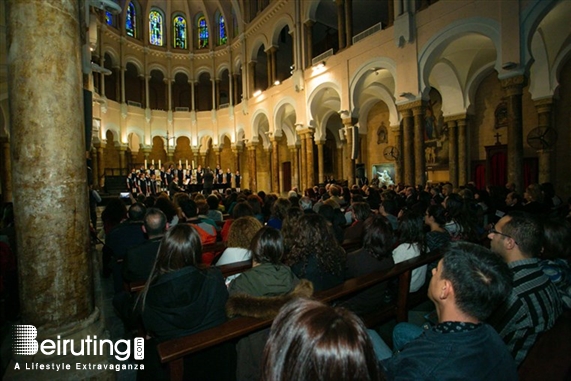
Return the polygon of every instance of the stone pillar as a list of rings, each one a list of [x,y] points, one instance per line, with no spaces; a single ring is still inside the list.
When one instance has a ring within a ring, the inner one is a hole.
[[[125,146],[120,145],[118,148],[119,154],[120,164],[119,162],[120,170],[120,174],[129,173],[129,168],[127,168],[127,165],[128,161],[126,157],[127,154],[128,156],[127,147]]]
[[[5,138],[0,138],[1,150],[2,150],[1,155],[0,169],[2,192],[2,200],[4,203],[13,201],[12,190],[12,175],[11,170],[10,147],[10,143],[8,139],[4,137]]]
[[[345,49],[346,44],[346,33],[344,5],[344,0],[334,0],[337,6],[338,26],[338,36],[339,50]]]
[[[424,136],[425,132],[424,121],[424,107],[420,105],[413,108],[414,130],[414,146],[415,168],[415,185],[420,185],[424,187],[426,180],[426,165]]]
[[[98,157],[97,147],[93,146],[90,151],[91,157],[91,179],[92,185],[94,189],[98,189],[99,188],[98,179],[98,160],[97,155]]]
[[[100,73],[100,94],[102,97],[106,97],[105,94],[105,75],[104,73]],[[105,67],[104,62],[105,62],[104,57],[104,55],[101,55],[100,60],[100,65],[101,67]]]
[[[538,114],[538,127],[545,131],[551,127],[552,98],[543,99],[534,101],[535,106]],[[552,150],[547,147],[544,148],[546,149],[538,150],[539,164],[539,183],[551,182],[551,162]]]
[[[468,183],[468,166],[467,143],[466,119],[462,118],[457,120],[458,136],[458,186],[462,186]]]
[[[316,142],[318,153],[318,182],[322,184],[325,183],[324,164],[324,156],[323,148],[325,143],[326,142],[321,140]]]
[[[250,98],[251,98],[253,93],[256,91],[256,87],[255,89],[256,83],[255,73],[256,69],[256,61],[250,61],[248,64],[248,78],[249,88],[247,94],[249,99]]]
[[[272,181],[272,191],[279,194],[280,190],[279,173],[279,143],[280,137],[271,137],[272,149],[272,161],[271,159],[272,165],[272,171],[271,175]]]
[[[125,88],[125,77],[126,67],[122,66],[121,68],[120,66],[120,73],[121,77],[120,78],[121,84],[120,89],[121,87],[121,103],[124,104],[126,103]]]
[[[196,89],[195,89],[197,82],[193,81],[190,81],[191,95],[191,111],[195,111],[195,95]]]
[[[221,150],[219,146],[215,146],[217,147],[213,147],[214,153],[215,153],[216,161],[216,165],[220,165],[221,170],[223,168],[221,162]]]
[[[343,173],[344,165],[344,151],[346,146],[345,144],[341,145],[343,146],[337,147],[337,158],[336,162],[337,166],[337,173],[336,178],[340,180],[344,178],[344,171]]]
[[[48,339],[82,339],[95,334],[100,339],[105,337],[98,310],[94,305],[92,263],[89,233],[89,208],[85,153],[80,30],[78,2],[70,1],[58,2],[49,1],[26,2],[11,0],[7,2],[7,57],[9,98],[11,121],[11,158],[14,204],[14,212],[17,217],[18,266],[21,307],[21,324],[34,325],[38,331],[37,341]],[[40,352],[32,358],[27,356],[24,361],[55,363],[70,362],[81,362],[81,358],[73,358],[54,355],[48,358]],[[7,379],[47,379],[55,377],[49,373],[27,371],[6,376]],[[62,379],[98,379],[94,371],[77,372],[73,363],[71,373],[61,375]],[[106,356],[96,356],[88,362],[106,362]],[[53,101],[53,93],[58,94],[57,102]],[[37,181],[46,177],[55,181]],[[8,371],[15,371],[12,363]]]
[[[415,178],[414,157],[414,125],[412,111],[411,109],[402,107],[400,110],[403,120],[403,141],[402,160],[404,168],[404,185],[414,185]]]
[[[240,151],[238,147],[236,146],[237,147],[232,147],[232,151],[234,155],[235,166],[235,170],[240,171]]]
[[[389,27],[393,25],[395,16],[394,13],[394,1],[392,0],[390,0],[386,3],[388,3],[388,19],[387,26]]]
[[[217,109],[220,107],[220,80],[218,79],[215,80],[215,85],[214,85],[216,97],[214,107],[212,108]]]
[[[205,168],[207,167],[206,158],[206,153],[202,152],[201,151],[199,155],[200,159],[200,164],[201,164],[203,168]],[[169,161],[172,161],[172,154],[169,154]]]
[[[353,144],[355,144],[353,141],[353,126],[344,122],[346,131],[346,136],[348,155],[347,178],[348,182],[348,186],[351,187],[355,182],[355,162],[352,156],[353,148]]]
[[[239,90],[238,83],[239,75],[237,74],[233,74],[232,76],[233,86],[232,90],[233,94],[233,103],[231,104],[236,104],[240,103],[241,100],[239,94]]]
[[[290,151],[291,156],[292,182],[292,187],[296,187],[300,188],[299,181],[299,161],[298,154],[299,148],[295,145],[288,147]]]
[[[506,96],[508,125],[507,128],[508,133],[507,172],[507,181],[515,184],[516,189],[523,189],[524,184],[523,177],[523,136],[522,113],[522,95],[525,77],[521,75],[501,80],[501,84]]]
[[[305,67],[307,68],[311,66],[312,62],[313,54],[313,47],[312,28],[314,24],[314,20],[309,20],[305,22],[304,26],[305,30],[306,42],[307,62],[305,63]],[[298,69],[302,69],[300,68],[295,68]]]
[[[253,142],[247,144],[249,160],[249,187],[252,192],[257,193],[257,174],[256,155],[256,151],[257,143]]]
[[[306,133],[306,149],[307,158],[306,162],[307,170],[307,187],[313,187],[315,184],[314,161],[314,154],[313,131],[309,129]]]
[[[300,179],[301,189],[300,189],[303,193],[307,187],[307,167],[306,162],[307,158],[306,156],[307,146],[304,133],[298,131],[298,133],[301,139],[300,165],[300,173],[301,181]]]
[[[395,160],[395,167],[396,165],[395,174],[395,183],[403,182],[404,176],[403,158],[401,125],[399,124],[391,127],[391,131],[393,132],[395,141],[394,145],[398,150],[399,154]]]
[[[97,157],[98,163],[98,182],[99,188],[102,188],[105,184],[104,185],[105,167],[105,158],[104,154],[105,148],[103,143],[99,143],[94,145],[97,149],[98,153]]]
[[[348,47],[352,45],[353,30],[352,17],[352,0],[345,0],[345,20],[346,26],[345,30],[346,36],[346,46]]]
[[[456,120],[451,120],[445,119],[445,124],[446,122],[448,127],[449,145],[449,181],[452,183],[453,187],[458,187],[458,156],[457,129]]]
[[[144,75],[139,75],[138,77],[140,82],[141,90],[141,105],[143,108],[146,104],[146,97],[147,99],[146,90],[146,80]]]

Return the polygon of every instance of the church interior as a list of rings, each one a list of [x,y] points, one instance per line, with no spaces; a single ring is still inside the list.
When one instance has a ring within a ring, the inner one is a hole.
[[[472,182],[477,189],[513,183],[521,193],[529,184],[550,182],[563,200],[571,196],[571,78],[571,0],[199,0],[106,0],[25,2],[9,0],[0,2],[0,187],[2,207],[13,204],[22,320],[37,327],[40,335],[76,336],[104,330],[93,266],[89,229],[88,190],[91,186],[103,195],[113,194],[111,182],[141,167],[181,166],[185,170],[218,166],[242,174],[242,188],[284,195],[293,188],[303,190],[332,180],[352,186],[364,177],[388,176],[395,183],[414,186],[449,182],[456,188]]]

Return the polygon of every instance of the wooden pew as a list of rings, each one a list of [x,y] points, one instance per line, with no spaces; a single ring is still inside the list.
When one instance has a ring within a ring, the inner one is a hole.
[[[549,330],[540,334],[521,365],[518,370],[520,381],[541,381],[545,380],[554,381],[562,381],[571,380],[571,311],[565,311],[557,320],[554,326]]]
[[[412,269],[437,261],[442,255],[438,252],[433,252],[420,257],[413,258],[395,265],[392,269],[373,273],[346,281],[340,285],[314,294],[314,299],[328,303],[357,293],[377,284],[393,279],[398,278],[399,288],[397,298],[395,302],[384,307],[370,316],[365,316],[363,320],[370,328],[394,317],[399,322],[408,321],[408,299]],[[218,326],[195,334],[170,340],[159,344],[157,348],[161,362],[168,365],[171,380],[182,380],[184,373],[184,357],[219,344],[248,335],[259,330],[270,326],[273,319],[259,319],[247,317],[237,317]]]

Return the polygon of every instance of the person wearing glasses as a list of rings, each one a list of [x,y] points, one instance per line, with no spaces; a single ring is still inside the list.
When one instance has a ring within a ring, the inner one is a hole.
[[[489,231],[488,237],[491,241],[490,248],[504,259],[513,273],[513,289],[507,300],[492,316],[489,322],[498,332],[510,350],[518,366],[523,362],[529,350],[537,339],[538,334],[551,328],[562,311],[562,303],[556,287],[542,271],[539,265],[539,256],[542,248],[543,234],[543,229],[538,221],[529,214],[522,212],[515,212],[503,217]]]

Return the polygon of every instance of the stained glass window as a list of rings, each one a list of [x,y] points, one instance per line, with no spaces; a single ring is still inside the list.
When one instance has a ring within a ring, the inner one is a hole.
[[[112,13],[107,11],[105,13],[105,18],[106,24],[110,26],[114,26],[114,18]]]
[[[130,2],[127,9],[126,20],[126,34],[131,37],[136,37],[136,30],[137,26],[136,19],[136,12],[135,5],[131,2]]]
[[[198,48],[200,49],[209,47],[208,46],[208,41],[209,37],[208,28],[205,17],[201,16],[200,18],[199,16],[197,27],[198,25]]]
[[[224,17],[220,14],[218,18],[219,32],[219,45],[223,45],[227,43],[227,34],[225,22]]]
[[[163,18],[160,12],[154,10],[149,13],[149,34],[150,44],[158,46],[163,46]]]
[[[186,49],[186,27],[187,27],[185,18],[181,16],[175,16],[173,22],[174,28],[174,47],[177,48]]]

